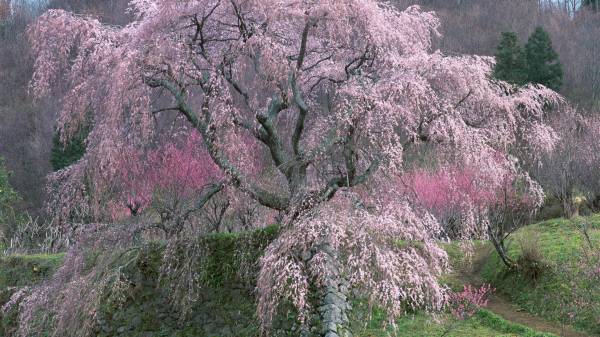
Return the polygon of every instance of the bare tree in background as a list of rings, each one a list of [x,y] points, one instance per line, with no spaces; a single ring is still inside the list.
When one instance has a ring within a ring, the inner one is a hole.
[[[230,203],[226,196],[221,196],[219,197],[215,197],[208,201],[203,210],[203,215],[202,220],[206,221],[204,225],[209,227],[209,232],[220,232],[225,219],[225,215],[227,211],[230,207]]]
[[[10,6],[11,8],[10,0],[0,0],[0,20],[7,20],[10,16]]]
[[[546,193],[560,202],[563,216],[568,219],[579,214],[579,206],[576,202],[576,196],[584,196],[589,202],[592,209],[600,194],[600,178],[599,174],[600,160],[600,150],[598,142],[594,140],[600,127],[600,121],[597,116],[585,116],[574,112],[556,117],[553,123],[555,128],[560,134],[560,140],[552,152],[543,155],[541,163],[529,166],[529,170],[535,179],[541,183]]]
[[[561,45],[557,45],[557,49],[561,55],[565,73],[565,84],[562,91],[581,106],[581,107],[591,111],[599,111],[600,105],[600,45],[597,40],[600,35],[600,15],[590,12],[585,11],[580,13],[573,21],[570,26],[555,25],[552,29],[557,32],[562,31],[566,34],[561,38],[555,41]]]

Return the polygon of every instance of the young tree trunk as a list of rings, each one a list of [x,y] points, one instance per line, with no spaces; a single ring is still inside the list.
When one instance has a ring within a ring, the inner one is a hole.
[[[502,261],[509,269],[513,269],[517,266],[515,262],[509,257],[506,251],[503,240],[498,240],[493,236],[492,235],[491,240],[496,250]]]
[[[488,234],[491,241],[495,249],[505,266],[511,269],[515,269],[518,265],[508,256],[504,242],[504,231],[495,231],[491,225],[488,228]]]
[[[571,193],[565,193],[567,194],[563,197],[562,204],[562,209],[563,217],[567,219],[573,218],[573,217],[577,215],[578,211],[577,207],[576,206],[573,201],[573,199]]]

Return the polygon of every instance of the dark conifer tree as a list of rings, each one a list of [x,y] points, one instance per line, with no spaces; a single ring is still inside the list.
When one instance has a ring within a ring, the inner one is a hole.
[[[514,84],[521,85],[525,84],[527,81],[527,70],[525,53],[524,53],[519,44],[517,35],[513,32],[503,32],[501,41],[497,48],[496,57],[496,63],[493,74],[494,77]]]
[[[549,34],[541,27],[537,27],[529,38],[525,47],[527,66],[527,81],[533,83],[538,83],[554,90],[559,90],[562,84],[563,72],[562,67],[559,61],[558,54],[554,51]]]

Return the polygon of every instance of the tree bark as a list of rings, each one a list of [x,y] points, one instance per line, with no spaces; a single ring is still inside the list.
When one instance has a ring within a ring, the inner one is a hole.
[[[509,257],[506,251],[504,244],[495,238],[492,238],[491,240],[498,254],[502,261],[509,269],[513,269],[516,267],[516,263]]]
[[[570,219],[577,215],[578,211],[577,207],[576,206],[573,201],[572,194],[571,192],[566,192],[561,201],[562,203],[562,209],[563,217],[567,219]]]
[[[488,234],[491,241],[495,249],[505,266],[511,269],[515,269],[518,265],[509,257],[504,244],[504,234],[501,230],[500,232],[493,231],[491,224],[488,228]]]

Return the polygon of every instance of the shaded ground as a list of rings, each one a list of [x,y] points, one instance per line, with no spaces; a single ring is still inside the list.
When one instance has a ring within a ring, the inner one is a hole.
[[[571,327],[548,321],[544,319],[526,312],[499,294],[494,294],[489,299],[487,309],[509,321],[527,326],[538,331],[551,333],[565,337],[588,337],[588,335],[579,332],[571,328]],[[471,265],[466,267],[459,271],[459,276],[463,282],[475,285],[481,285],[483,282],[479,275],[482,268],[491,253],[493,253],[493,248],[486,245],[477,245],[475,249]]]

